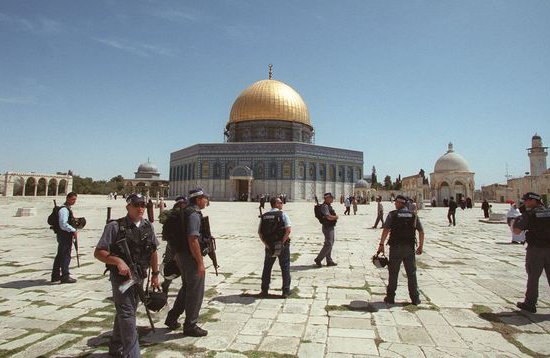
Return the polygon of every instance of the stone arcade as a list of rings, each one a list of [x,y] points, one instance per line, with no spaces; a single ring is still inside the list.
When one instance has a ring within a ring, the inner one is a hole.
[[[269,79],[256,82],[242,92],[234,102],[224,133],[226,142],[219,144],[197,144],[171,153],[170,162],[170,196],[174,197],[196,186],[204,188],[214,200],[252,200],[263,194],[285,194],[289,200],[312,200],[315,195],[322,197],[323,192],[332,191],[336,197],[353,193],[354,182],[362,178],[363,152],[313,145],[314,129],[311,123],[308,108],[300,95],[292,88],[283,82],[272,79],[270,67]]]

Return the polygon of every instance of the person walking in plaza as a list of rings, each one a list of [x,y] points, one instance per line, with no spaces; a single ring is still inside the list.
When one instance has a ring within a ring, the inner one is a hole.
[[[286,298],[291,295],[290,286],[291,282],[290,269],[290,243],[291,223],[287,214],[282,210],[283,206],[283,200],[275,197],[270,200],[271,210],[262,215],[258,231],[259,236],[265,247],[265,253],[260,297],[268,297],[271,278],[272,268],[276,259],[278,258],[282,276],[282,297]]]
[[[532,313],[536,313],[536,306],[538,299],[538,293],[539,279],[544,269],[550,287],[550,209],[543,207],[541,195],[531,192],[527,192],[522,198],[527,209],[518,220],[515,221],[513,226],[515,234],[520,234],[522,230],[526,230],[526,241],[527,243],[526,256],[527,285],[524,302],[517,302],[516,306],[521,309]]]
[[[485,199],[484,199],[481,205],[481,209],[483,210],[484,214],[484,218],[489,218],[489,204],[487,200]]]
[[[456,226],[456,220],[455,216],[456,214],[456,210],[458,206],[457,203],[451,195],[448,205],[448,211],[447,218],[449,222],[449,226],[454,225],[452,226]]]
[[[127,215],[122,218],[109,222],[105,227],[102,235],[95,249],[94,256],[100,261],[106,264],[110,272],[110,278],[116,312],[114,321],[113,330],[109,346],[109,354],[118,357],[140,357],[140,350],[136,320],[136,312],[139,299],[137,287],[147,275],[148,269],[151,268],[151,286],[159,288],[159,276],[157,249],[158,243],[153,227],[149,221],[143,217],[146,205],[145,197],[135,193],[129,195],[126,200]],[[131,287],[127,287],[129,279],[137,281]],[[132,267],[132,263],[136,266],[134,271]],[[131,257],[126,256],[128,250]],[[133,277],[138,274],[142,277]]]
[[[199,241],[202,237],[203,230],[202,225],[202,211],[208,204],[209,197],[200,187],[189,191],[188,199],[190,204],[185,208],[183,213],[184,217],[186,236],[177,241],[179,245],[172,245],[172,249],[174,253],[176,262],[181,273],[182,284],[172,308],[168,313],[164,324],[170,329],[175,330],[181,326],[177,319],[185,312],[185,318],[183,332],[186,336],[200,337],[208,335],[208,331],[201,328],[197,325],[200,311],[204,295],[205,283],[205,266],[201,250],[201,245]]]
[[[513,226],[515,221],[521,216],[521,214],[517,207],[515,203],[511,203],[510,206],[509,210],[506,215],[507,221],[507,223],[510,228],[512,235],[512,239],[511,243],[514,244],[523,244],[525,240],[525,233],[523,230],[519,235],[515,235]]]
[[[346,197],[344,200],[344,204],[345,208],[344,215],[350,215],[351,202],[349,197]]]
[[[338,216],[335,212],[331,205],[334,200],[332,193],[328,192],[324,194],[324,201],[321,207],[322,212],[324,216],[322,227],[322,231],[324,235],[324,244],[314,261],[317,266],[320,267],[322,266],[322,261],[326,258],[326,266],[335,266],[338,264],[334,262],[331,255],[335,239],[335,229],[334,229],[338,219]]]
[[[78,238],[78,230],[72,225],[74,222],[74,216],[72,210],[72,206],[77,202],[77,195],[74,191],[67,194],[65,203],[60,208],[58,211],[57,224],[54,229],[58,244],[57,252],[54,260],[51,277],[51,283],[61,282],[63,284],[77,283],[75,282],[78,281],[70,276],[69,268],[71,259],[71,254],[73,243],[73,238]]]
[[[384,299],[385,303],[391,304],[395,303],[395,292],[397,288],[398,275],[402,261],[407,275],[409,296],[413,305],[417,305],[421,303],[419,295],[416,273],[416,263],[415,254],[421,255],[423,251],[424,238],[424,234],[422,225],[416,214],[410,212],[406,206],[406,198],[401,195],[397,195],[395,199],[395,204],[396,210],[390,212],[387,217],[383,229],[382,235],[378,247],[377,253],[383,253],[385,241],[389,234],[388,246],[390,246],[389,253],[389,262],[388,267],[389,275],[386,295]],[[419,231],[419,237],[418,246],[415,252],[416,232]]]
[[[376,229],[378,225],[379,222],[381,222],[382,226],[384,225],[384,221],[383,217],[384,211],[383,206],[381,202],[382,199],[380,195],[376,198],[377,206],[377,217],[375,222],[372,228]]]
[[[356,215],[358,207],[358,203],[356,197],[354,196],[352,196],[351,199],[352,206],[354,215]]]

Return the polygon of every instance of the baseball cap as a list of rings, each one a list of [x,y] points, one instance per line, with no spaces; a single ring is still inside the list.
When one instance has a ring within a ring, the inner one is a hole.
[[[146,201],[145,197],[141,194],[135,193],[133,193],[129,195],[128,196],[126,199],[127,204],[146,203]]]
[[[408,203],[407,202],[407,198],[406,200],[405,196],[401,195],[397,195],[395,198],[396,203],[397,202],[400,202],[404,204]]]
[[[332,193],[330,192],[328,192],[324,194],[324,197],[333,197]]]
[[[207,197],[208,199],[209,195],[205,192],[204,192],[202,188],[197,188],[189,191],[189,199],[196,197]]]
[[[522,200],[535,199],[533,200],[541,201],[541,197],[540,195],[533,192],[527,192],[527,193],[523,195]]]

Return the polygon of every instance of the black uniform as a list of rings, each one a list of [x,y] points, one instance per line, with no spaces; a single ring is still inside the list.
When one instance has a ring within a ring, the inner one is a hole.
[[[524,303],[535,311],[536,304],[538,299],[538,289],[539,279],[543,270],[546,272],[547,280],[550,287],[550,210],[541,205],[533,209],[527,211],[514,223],[514,228],[526,230],[526,241],[528,245],[526,251],[526,269],[528,277]]]
[[[392,211],[388,214],[383,227],[390,230],[390,237],[388,243],[390,247],[389,254],[389,263],[388,265],[389,275],[386,298],[393,302],[395,295],[401,262],[403,262],[407,274],[409,295],[413,303],[419,302],[419,295],[416,274],[415,247],[415,230],[423,231],[422,225],[415,214],[410,212],[406,207],[401,209]]]

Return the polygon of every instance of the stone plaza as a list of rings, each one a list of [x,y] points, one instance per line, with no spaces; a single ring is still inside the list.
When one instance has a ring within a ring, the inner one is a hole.
[[[512,245],[509,228],[503,223],[482,223],[483,214],[478,205],[473,209],[457,212],[457,227],[448,227],[445,207],[427,208],[419,212],[426,234],[424,253],[417,257],[418,277],[422,303],[418,306],[409,305],[405,273],[401,270],[395,305],[383,303],[388,274],[386,269],[378,269],[371,263],[382,230],[370,229],[376,217],[376,205],[361,205],[356,216],[343,216],[344,206],[334,204],[340,219],[336,228],[336,239],[333,255],[339,266],[316,268],[313,261],[323,242],[320,225],[314,216],[312,202],[288,203],[285,207],[292,221],[291,248],[292,296],[286,299],[258,297],[263,260],[263,247],[257,236],[258,216],[257,202],[214,202],[203,212],[210,217],[212,233],[217,239],[219,276],[215,276],[211,261],[207,259],[206,292],[199,324],[210,332],[205,338],[184,337],[181,331],[168,331],[163,323],[168,308],[153,314],[157,332],[151,332],[142,305],[137,309],[142,357],[334,357],[513,357],[550,355],[550,291],[545,273],[541,276],[537,314],[519,312],[514,303],[523,299],[526,281],[524,265],[525,248],[521,245]],[[112,329],[114,306],[110,300],[111,290],[103,265],[93,257],[93,250],[103,230],[108,205],[113,209],[113,219],[125,215],[125,201],[81,195],[73,209],[76,217],[85,216],[88,224],[80,233],[80,269],[73,256],[71,270],[78,283],[70,285],[50,284],[49,279],[57,245],[54,235],[45,222],[53,203],[47,198],[0,198],[0,356],[21,357],[75,357],[80,356],[107,357],[107,343]],[[280,293],[281,276],[275,263],[270,293]],[[36,207],[36,216],[14,217],[17,210],[26,207]],[[168,304],[174,301],[179,284],[172,284]],[[493,204],[493,212],[505,212],[508,206],[504,204]],[[384,201],[385,213],[393,209],[393,204]],[[161,233],[161,225],[155,220],[156,233]],[[161,242],[160,255],[166,244]]]

